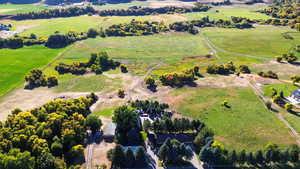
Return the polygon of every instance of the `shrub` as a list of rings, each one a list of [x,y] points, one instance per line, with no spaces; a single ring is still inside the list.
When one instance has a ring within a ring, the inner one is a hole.
[[[118,89],[118,97],[120,98],[124,98],[125,96],[125,91],[122,89]]]
[[[286,103],[284,106],[285,109],[290,112],[293,108],[293,105],[289,103]]]
[[[123,65],[123,63],[120,67],[122,73],[127,73],[128,71],[126,65]]]
[[[249,74],[251,73],[251,71],[247,65],[240,65],[239,67],[240,73]]]

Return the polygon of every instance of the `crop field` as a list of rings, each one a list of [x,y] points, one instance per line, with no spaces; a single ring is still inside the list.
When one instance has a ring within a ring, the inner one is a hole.
[[[134,6],[138,6],[145,7],[149,6],[149,2],[147,1],[134,1],[126,3],[112,4],[107,4],[99,6],[100,5],[94,6],[96,9],[104,10],[109,9],[124,9]]]
[[[247,88],[184,88],[178,89],[173,93],[174,97],[178,97],[174,106],[178,111],[178,112],[190,117],[203,120],[208,126],[214,130],[218,140],[225,144],[225,147],[252,150],[262,149],[268,142],[275,142],[284,147],[289,144],[295,143],[295,139],[290,135],[288,130],[275,116],[272,112],[268,111],[253,92],[251,89]],[[230,108],[228,108],[221,105],[224,100],[228,101]]]
[[[46,5],[34,4],[0,4],[0,14],[8,15],[20,13],[24,13],[29,12],[38,11],[49,8],[50,7],[44,6]]]
[[[24,77],[28,72],[34,68],[39,68],[44,66],[56,57],[56,56],[65,49],[49,49],[42,46],[33,46],[31,47],[25,47],[21,49],[16,50],[10,49],[1,49],[0,56],[0,68],[1,66],[0,73],[0,96],[4,95],[13,89],[21,85],[24,81]]]

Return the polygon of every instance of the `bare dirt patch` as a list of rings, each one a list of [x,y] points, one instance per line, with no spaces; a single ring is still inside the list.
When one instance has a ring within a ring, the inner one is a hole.
[[[34,24],[36,25],[26,25],[18,26],[15,31],[0,31],[0,37],[5,38],[11,37],[15,35],[16,34],[22,33],[23,32],[34,27],[38,26],[38,24]]]

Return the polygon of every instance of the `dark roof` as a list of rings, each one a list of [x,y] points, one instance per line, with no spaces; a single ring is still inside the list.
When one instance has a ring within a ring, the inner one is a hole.
[[[300,89],[299,89],[295,91],[294,91],[292,95],[295,97],[300,98]]]

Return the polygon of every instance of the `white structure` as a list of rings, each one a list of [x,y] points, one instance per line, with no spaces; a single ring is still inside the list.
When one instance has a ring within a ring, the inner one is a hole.
[[[288,99],[291,103],[292,104],[299,104],[300,102],[300,89],[295,90],[293,93],[292,93],[290,97],[287,98],[287,101]]]

